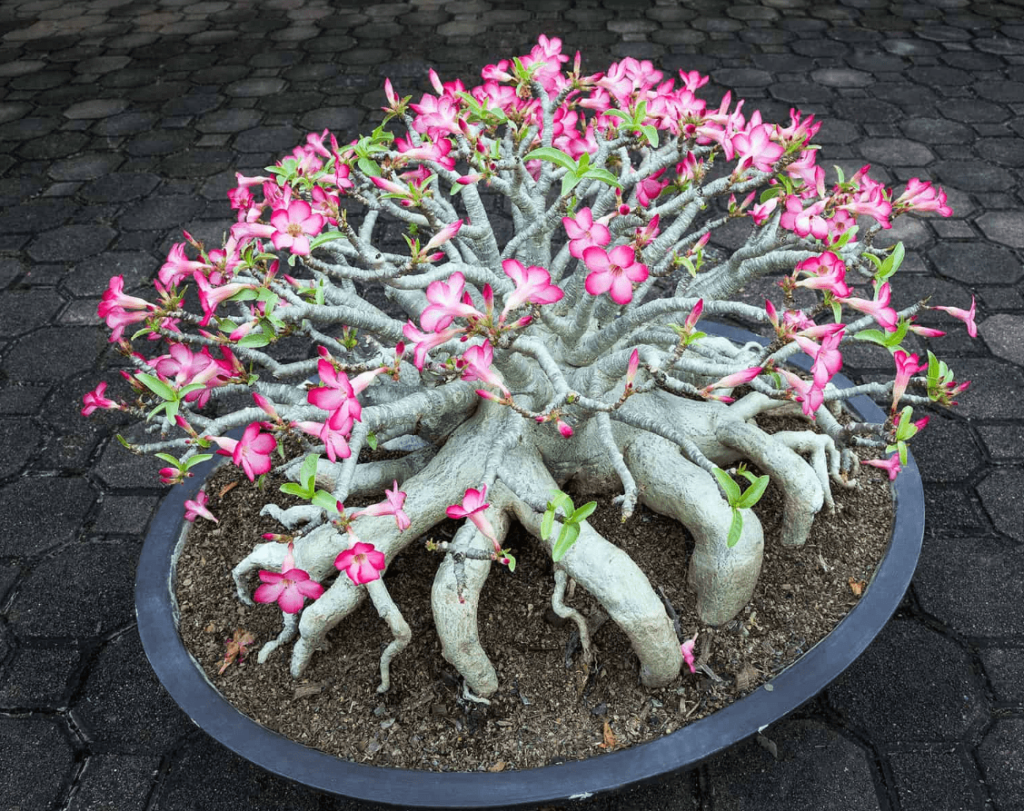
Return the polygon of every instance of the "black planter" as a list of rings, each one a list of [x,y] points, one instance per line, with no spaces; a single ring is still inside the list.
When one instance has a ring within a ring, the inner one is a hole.
[[[660,739],[622,751],[556,766],[503,773],[443,773],[374,767],[345,761],[296,743],[242,715],[221,696],[185,648],[177,631],[178,612],[173,585],[175,565],[183,541],[183,503],[197,493],[214,462],[195,467],[197,475],[165,498],[153,522],[142,551],[136,580],[136,607],[139,630],[147,656],[163,686],[197,725],[232,751],[271,772],[319,790],[360,800],[406,807],[462,809],[541,804],[568,799],[581,799],[655,780],[686,769],[756,733],[761,728],[775,722],[816,695],[860,655],[893,614],[911,581],[921,548],[924,524],[923,481],[912,457],[893,485],[896,508],[892,540],[867,590],[850,614],[826,637],[768,684],[728,707]],[[885,414],[864,396],[849,400],[850,410],[863,420],[882,421]],[[752,340],[752,335],[724,327],[713,331],[739,341]],[[793,362],[810,367],[806,355]],[[836,385],[852,385],[840,375]]]

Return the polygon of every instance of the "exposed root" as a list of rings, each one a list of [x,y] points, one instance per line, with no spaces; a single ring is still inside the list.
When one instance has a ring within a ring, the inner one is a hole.
[[[660,438],[640,435],[626,447],[626,460],[643,485],[642,501],[654,511],[672,517],[687,527],[695,539],[695,550],[690,560],[689,579],[697,594],[697,611],[703,623],[719,626],[732,619],[750,601],[760,573],[763,551],[763,535],[758,517],[748,510],[743,510],[743,529],[739,542],[731,548],[726,545],[732,510],[721,496],[714,478],[684,458],[672,444]]]
[[[789,546],[802,546],[805,542],[815,515],[823,506],[825,489],[812,469],[802,458],[782,443],[773,441],[773,437],[751,424],[730,419],[718,420],[714,436],[726,446],[735,449],[769,473],[775,483],[781,487],[783,495],[782,544]]]
[[[653,688],[665,686],[675,679],[682,665],[682,654],[670,620],[647,578],[626,553],[609,543],[587,523],[583,522],[578,540],[558,565],[566,574],[591,593],[627,636],[640,661],[640,673],[643,684]],[[517,494],[512,507],[518,519],[528,531],[540,540],[551,555],[557,530],[548,541],[541,538],[540,528],[542,515],[529,504],[543,503],[556,485],[536,451],[530,453],[521,447],[501,468],[500,479]]]
[[[493,545],[470,522],[466,522],[457,532],[435,576],[431,594],[431,607],[444,658],[463,676],[469,689],[478,696],[490,696],[498,689],[497,672],[479,641],[478,612],[481,591],[491,567],[490,553]],[[489,491],[491,523],[500,542],[507,533],[510,521],[503,507],[510,500],[506,489],[497,484]],[[488,553],[483,560],[467,553],[482,551]]]
[[[294,639],[298,632],[299,614],[282,612],[283,620],[283,629],[275,639],[263,645],[260,649],[257,656],[257,660],[259,664],[265,663],[271,654],[282,645],[286,644]]]
[[[810,455],[810,464],[817,476],[823,492],[825,504],[831,513],[835,513],[835,505],[831,492],[831,482],[844,487],[856,487],[856,480],[844,481],[840,472],[840,455],[833,440],[828,435],[802,431],[785,431],[772,434],[774,440],[781,443],[795,452]]]
[[[390,687],[390,661],[409,644],[412,634],[409,626],[391,597],[382,578],[366,583],[366,590],[379,615],[388,625],[394,637],[393,641],[387,646],[380,659],[381,684],[377,688],[377,693],[383,693],[388,691]]]
[[[573,620],[578,630],[580,642],[585,663],[591,661],[592,652],[589,629],[586,620],[580,612],[566,605],[564,601],[567,583],[569,579],[564,570],[556,568],[554,573],[555,587],[551,600],[552,609],[559,618]]]

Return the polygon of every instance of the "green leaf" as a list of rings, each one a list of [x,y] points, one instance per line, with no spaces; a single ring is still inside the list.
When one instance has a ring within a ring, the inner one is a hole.
[[[597,505],[597,501],[592,501],[576,509],[569,518],[568,521],[577,524],[587,519],[596,509]]]
[[[717,467],[712,471],[725,493],[729,504],[734,505],[737,500],[741,497],[741,491],[739,485],[723,470]]]
[[[841,186],[845,181],[845,176],[843,171],[841,167],[837,165],[834,165],[834,168],[836,171],[838,179],[838,182]]]
[[[177,393],[179,399],[195,391],[202,390],[206,388],[205,384],[197,383],[189,384],[181,388]]]
[[[619,186],[619,179],[611,172],[605,169],[596,167],[591,167],[581,176],[585,178],[598,180],[612,186]]]
[[[554,562],[560,561],[574,544],[578,538],[580,531],[579,525],[567,523],[563,525],[561,532],[553,548],[552,554],[552,558]]]
[[[842,234],[842,236],[835,242],[831,245],[830,250],[835,251],[844,247],[855,235],[858,230],[858,226],[853,226]]]
[[[173,388],[156,377],[139,371],[135,376],[136,379],[158,396],[167,401],[175,401],[177,396]]]
[[[381,177],[381,172],[379,166],[373,161],[366,157],[362,157],[358,159],[357,164],[361,171],[368,176],[375,177]]]
[[[653,148],[657,148],[659,144],[659,137],[657,129],[652,125],[645,125],[640,127],[641,132],[645,135],[647,139]]]
[[[300,471],[299,478],[307,490],[312,493],[314,489],[315,477],[320,454],[310,454],[305,457]]]
[[[734,547],[740,539],[742,533],[743,523],[742,515],[738,509],[733,508],[732,513],[732,518],[727,538],[727,546],[730,548]]]
[[[280,491],[292,495],[302,498],[309,499],[314,495],[312,489],[308,490],[297,484],[291,482],[280,485]]]
[[[321,234],[310,242],[310,250],[313,250],[329,242],[347,238],[343,232],[339,231],[329,231]]]
[[[883,282],[895,273],[902,263],[905,255],[905,250],[902,242],[896,244],[888,258],[882,263],[881,267],[875,277],[877,281]]]
[[[366,437],[366,441],[371,450],[376,450],[378,446],[378,440],[376,434],[372,432],[369,432]]]
[[[742,508],[749,509],[758,503],[769,483],[769,475],[762,475],[756,479],[754,483],[746,490],[735,506]]]
[[[604,111],[604,115],[612,116],[618,118],[627,123],[632,124],[634,120],[633,115],[625,111],[618,109],[609,109]]]
[[[165,453],[157,453],[153,455],[157,458],[167,462],[172,465],[177,469],[182,469],[182,465],[177,458],[169,454]]]
[[[514,572],[516,567],[516,561],[514,556],[506,550],[502,550],[502,554],[508,561],[507,565],[510,572]]]
[[[321,490],[317,490],[312,496],[311,501],[314,505],[319,507],[329,513],[338,513],[337,500],[331,494]]]
[[[573,171],[577,169],[577,163],[567,154],[557,149],[550,147],[542,147],[528,153],[523,159],[524,161],[531,160],[541,160],[553,163],[569,171]]]
[[[872,262],[875,266],[877,271],[881,269],[883,264],[882,260],[876,256],[870,253],[865,253],[861,255],[866,258]]]
[[[575,508],[571,498],[564,492],[556,490],[552,495],[548,506],[554,508],[562,508],[564,515],[568,516],[572,514]]]
[[[900,318],[896,331],[890,333],[886,333],[884,344],[892,350],[898,349],[902,341],[908,332],[909,326],[909,322],[905,319]]]
[[[199,454],[192,457],[185,462],[185,469],[187,470],[194,466],[213,458],[213,454]]]
[[[129,450],[133,450],[133,446],[120,434],[116,434],[116,438],[122,446]]]
[[[255,300],[258,298],[259,294],[257,290],[250,288],[247,288],[240,290],[227,299],[225,301],[241,302]]]
[[[546,541],[552,533],[553,529],[555,515],[553,506],[550,506],[544,513],[541,525],[541,538]]]
[[[563,197],[567,196],[572,189],[580,182],[580,178],[573,172],[567,172],[562,181],[562,185],[560,195]]]
[[[870,329],[868,330],[863,330],[855,334],[853,337],[858,340],[871,342],[882,346],[886,346],[886,342],[887,334],[879,330]]]
[[[270,336],[262,333],[250,333],[237,341],[237,345],[246,348],[258,348],[266,346],[271,342]]]
[[[905,441],[899,440],[897,443],[897,449],[899,454],[900,464],[905,467],[908,461],[907,456],[907,446]]]
[[[841,323],[842,317],[842,310],[841,306],[838,302],[834,301],[831,304],[832,309],[835,323]]]

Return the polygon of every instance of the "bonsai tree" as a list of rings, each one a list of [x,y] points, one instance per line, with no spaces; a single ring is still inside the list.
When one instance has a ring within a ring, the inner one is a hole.
[[[855,448],[867,448],[892,479],[906,462],[906,443],[928,420],[914,418],[915,405],[948,404],[966,387],[929,351],[926,360],[903,345],[908,338],[943,334],[915,323],[924,302],[898,312],[890,306],[891,282],[905,252],[874,246],[875,236],[908,211],[950,214],[943,191],[914,178],[898,196],[862,170],[827,187],[813,140],[820,123],[793,110],[786,125],[767,123],[727,95],[713,110],[696,93],[709,80],[695,71],[668,79],[649,62],[627,58],[592,76],[561,52],[561,42],[542,36],[530,54],[487,66],[475,88],[429,75],[435,91],[412,103],[385,82],[385,121],[370,134],[343,146],[329,132],[315,133],[261,176],[242,176],[228,195],[238,220],[221,246],[207,247],[186,234],[159,270],[154,301],[124,294],[121,276],[113,278],[98,310],[132,366],[122,374],[135,393],[118,401],[105,397],[105,382],[85,396],[86,409],[120,409],[146,421],[151,438],[124,445],[164,460],[163,481],[180,482],[214,452],[229,455],[251,480],[280,470],[294,482],[281,488],[306,502],[292,508],[266,507],[284,529],[259,544],[234,570],[239,600],[280,603],[285,628],[258,656],[291,642],[291,673],[298,678],[330,632],[368,595],[395,635],[381,659],[382,689],[387,689],[389,663],[411,638],[401,610],[388,596],[388,563],[446,516],[463,521],[452,541],[442,543],[430,605],[445,657],[465,678],[466,694],[484,700],[499,684],[477,630],[477,606],[491,566],[516,564],[503,542],[515,519],[553,556],[552,607],[577,625],[587,654],[587,623],[565,600],[570,579],[589,591],[630,638],[647,686],[665,686],[692,660],[693,639],[681,646],[663,604],[638,566],[586,523],[592,505],[576,508],[562,490],[573,480],[581,491],[610,494],[626,522],[639,502],[684,524],[696,541],[688,569],[701,620],[712,627],[730,621],[751,598],[762,565],[763,531],[751,509],[771,478],[783,496],[782,544],[801,546],[818,511],[833,509],[831,488],[857,485]],[[868,341],[893,357],[894,380],[839,390],[831,383],[850,341]],[[737,318],[763,326],[767,341],[738,345],[700,330],[708,318]],[[887,403],[884,425],[840,421],[841,401],[864,392]],[[748,239],[730,255],[713,259],[705,247],[714,231],[734,219],[747,220]],[[807,429],[767,434],[752,419],[771,410],[803,416]],[[763,306],[735,300],[740,289],[769,274],[782,280]],[[276,360],[274,344],[289,336],[309,342],[308,359]],[[185,517],[216,521],[202,491]],[[354,511],[343,503],[387,490],[382,502]],[[798,351],[814,358],[809,374],[785,364]],[[408,451],[399,458],[365,458],[380,445]],[[975,335],[971,310],[935,306],[964,321]],[[254,573],[263,581],[250,597]]]

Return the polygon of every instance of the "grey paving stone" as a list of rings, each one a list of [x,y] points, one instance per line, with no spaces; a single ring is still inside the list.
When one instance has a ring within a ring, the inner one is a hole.
[[[158,471],[162,464],[158,460],[130,453],[116,442],[111,442],[106,448],[93,469],[97,477],[109,488],[113,490],[136,489],[140,487],[150,487],[158,490],[165,488],[159,481]]]
[[[304,140],[304,134],[294,127],[286,126],[279,126],[275,127],[260,127],[239,133],[234,140],[235,149],[241,152],[280,152],[289,151]]]
[[[975,144],[975,149],[978,155],[986,160],[995,162],[1005,166],[1019,168],[1024,166],[1024,149],[1019,138],[1007,137],[999,137],[979,140]]]
[[[148,196],[160,184],[160,177],[154,174],[139,172],[116,172],[101,177],[83,187],[81,194],[85,199],[100,203],[123,203]]]
[[[73,266],[63,283],[63,288],[72,294],[78,296],[100,296],[108,289],[110,277],[119,275],[123,277],[125,290],[134,294],[148,295],[155,292],[150,282],[163,262],[144,252],[107,251],[101,255],[82,260]]]
[[[931,162],[934,158],[932,152],[924,145],[910,140],[893,138],[889,139],[881,138],[861,140],[859,147],[861,154],[867,159],[875,163],[887,166],[922,166]]]
[[[194,179],[198,177],[206,177],[223,171],[233,165],[235,158],[235,153],[227,150],[209,149],[190,149],[164,159],[160,164],[160,168],[163,173],[173,178],[185,178]]]
[[[37,637],[58,638],[75,637],[81,639],[96,638],[128,626],[134,619],[133,591],[134,573],[138,558],[138,549],[133,545],[123,541],[116,543],[86,543],[70,545],[55,557],[44,559],[36,564],[21,584],[8,611],[9,625],[22,640]]]
[[[98,343],[99,338],[93,329],[49,327],[37,331],[21,339],[7,354],[0,367],[0,371],[10,379],[23,382],[45,382],[91,368],[105,347]]]
[[[259,111],[244,109],[229,108],[216,111],[205,115],[196,122],[196,129],[205,133],[232,133],[253,128],[259,123],[263,116]]]
[[[104,495],[102,498],[97,519],[92,528],[94,533],[129,535],[143,535],[146,530],[159,502],[159,498],[155,497]]]
[[[1019,744],[1024,737],[1024,718],[999,719],[988,732],[978,748],[978,757],[993,799],[999,811],[1020,811],[1024,806],[1024,751]]]
[[[89,142],[89,137],[81,133],[64,132],[55,133],[25,142],[18,148],[17,153],[20,157],[26,160],[51,160],[68,156],[82,150]]]
[[[992,518],[996,528],[1018,541],[1024,541],[1024,471],[1012,468],[994,470],[978,484],[977,488],[982,504]]]
[[[969,124],[973,124],[981,122],[1002,122],[1008,120],[1012,115],[1005,105],[985,101],[952,99],[944,103],[940,112],[944,117]]]
[[[65,706],[82,659],[80,652],[72,642],[39,648],[23,644],[18,647],[12,660],[0,678],[0,707],[21,710],[42,708],[57,709]]]
[[[0,213],[0,233],[36,233],[50,230],[65,223],[78,208],[75,204],[67,200],[54,199],[50,200],[35,200]]]
[[[177,741],[194,728],[190,719],[177,706],[159,683],[144,653],[137,630],[133,628],[107,643],[99,654],[71,709],[72,716],[85,735],[110,753],[159,754],[169,752]]]
[[[67,118],[73,120],[86,119],[90,120],[108,118],[124,111],[130,103],[123,99],[94,99],[77,103],[64,110],[63,115]]]
[[[880,808],[873,783],[872,771],[867,753],[853,742],[814,720],[785,721],[771,727],[763,733],[778,747],[779,761],[774,760],[768,751],[750,740],[707,762],[706,769],[716,811],[745,811],[749,809],[807,811],[840,806],[855,811],[872,811]]]
[[[76,181],[93,180],[104,176],[116,170],[125,161],[122,156],[112,152],[92,152],[55,162],[50,168],[48,173],[51,178],[60,181]]]
[[[1024,366],[1024,318],[1007,314],[998,314],[985,319],[978,327],[979,333],[989,348],[996,356],[1013,363]]]
[[[1024,425],[1001,425],[979,426],[978,431],[986,448],[993,459],[997,461],[1012,459],[1024,459]]]
[[[980,649],[979,654],[996,701],[1008,703],[1020,704],[1024,703],[1024,649],[1002,646],[985,646]]]
[[[1008,549],[993,540],[979,537],[969,537],[956,540],[945,536],[929,537],[925,541],[925,550],[914,578],[914,587],[923,609],[953,629],[969,637],[1005,638],[1020,634],[1024,628],[1024,620],[1016,609],[1024,595],[1024,553],[1019,549]],[[950,588],[950,583],[956,583],[956,588]]]
[[[0,716],[0,756],[5,764],[25,764],[26,767],[4,770],[10,773],[0,783],[0,806],[13,811],[28,811],[53,807],[69,782],[74,768],[74,752],[62,721],[55,718],[35,717],[21,718]]]
[[[8,417],[0,422],[0,479],[4,479],[17,473],[35,453],[42,438],[41,433],[33,421],[27,418],[18,418]],[[10,312],[5,307],[0,296],[0,307],[6,312]]]
[[[35,414],[46,395],[48,388],[40,386],[29,386],[19,383],[9,383],[0,389],[0,414],[9,415],[24,415],[29,416]]]
[[[132,207],[118,218],[119,227],[128,231],[143,230],[160,230],[185,223],[205,208],[204,202],[188,195],[164,195],[151,197]]]
[[[226,94],[233,97],[247,98],[267,96],[283,92],[287,84],[282,78],[264,77],[239,80],[228,85],[225,89]]]
[[[229,806],[265,808],[283,811],[317,811],[321,806],[321,794],[273,775],[238,757],[206,736],[190,738],[188,747],[175,752],[168,771],[154,799],[152,807],[154,811],[174,811],[185,808],[195,811],[219,811]],[[195,785],[204,785],[201,793],[195,790]]]
[[[956,373],[957,382],[971,380],[970,396],[962,395],[957,411],[962,417],[999,418],[1014,419],[1019,417],[1019,404],[1024,393],[1024,374],[1021,369],[1003,362],[977,358],[958,358],[952,366]]]
[[[1021,261],[1009,250],[988,244],[979,240],[960,242],[943,242],[927,251],[927,256],[940,274],[954,280],[976,284],[1012,284],[1020,280],[1024,273]]]
[[[983,462],[982,454],[975,444],[968,426],[964,423],[933,414],[926,428],[913,438],[912,449],[925,481],[951,482],[968,479]]]
[[[362,118],[358,110],[345,107],[327,107],[305,114],[300,120],[300,124],[310,131],[319,132],[326,128],[335,133],[341,143],[357,134]]]
[[[132,134],[149,130],[158,119],[157,114],[150,112],[142,112],[130,111],[102,120],[93,125],[92,131],[98,135],[116,137]]]
[[[978,218],[977,223],[987,237],[997,242],[1016,248],[1024,248],[1024,214],[1017,211],[989,211]]]
[[[87,760],[83,772],[79,777],[68,811],[143,811],[156,774],[160,765],[160,759],[152,756],[94,755]]]
[[[959,751],[892,752],[888,757],[896,782],[896,787],[902,811],[984,811],[985,805],[978,787],[978,774],[966,753]]]
[[[181,129],[177,130],[157,130],[141,133],[131,138],[127,143],[126,150],[130,155],[137,157],[159,156],[168,155],[185,149],[194,143],[196,135],[189,129]]]
[[[979,681],[972,673],[971,662],[966,652],[954,642],[912,620],[892,619],[863,654],[827,691],[829,701],[845,721],[866,732],[872,740],[893,743],[952,741],[959,739],[970,729],[979,726],[988,713]]]
[[[963,124],[943,118],[935,118],[913,117],[901,121],[899,125],[907,137],[925,144],[956,144],[961,146],[974,138],[973,133],[970,128]]]
[[[0,554],[12,556],[33,555],[72,540],[78,532],[78,525],[88,513],[95,499],[95,492],[84,478],[50,478],[24,477],[0,488],[0,511],[6,531],[0,542]],[[54,509],[55,505],[60,505],[60,512]]]

